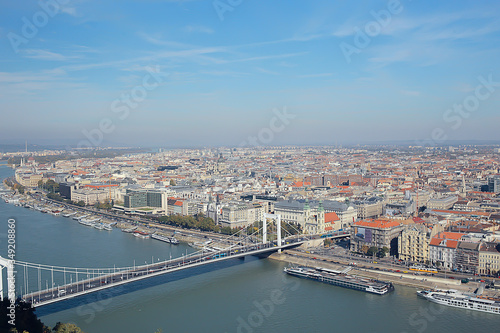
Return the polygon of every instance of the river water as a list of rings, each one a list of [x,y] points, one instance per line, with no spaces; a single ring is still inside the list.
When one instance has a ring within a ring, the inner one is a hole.
[[[46,325],[54,326],[57,321],[75,323],[88,333],[115,332],[152,333],[159,329],[163,332],[387,332],[497,332],[500,326],[500,316],[435,305],[417,297],[413,288],[396,286],[396,291],[383,297],[287,276],[283,273],[284,263],[269,259],[250,258],[237,259],[215,266],[167,275],[37,309],[37,313]],[[7,257],[7,219],[14,218],[16,222],[16,259],[34,263],[62,266],[94,268],[131,266],[137,264],[177,257],[194,250],[185,244],[173,245],[153,240],[143,240],[117,230],[103,231],[81,225],[71,219],[44,214],[0,201],[0,256]],[[34,270],[28,272],[28,291],[33,291],[39,283],[45,285],[62,283],[61,275],[52,281],[47,273],[37,278]],[[16,288],[20,292],[26,289],[22,271],[17,273]],[[11,176],[14,170],[0,164],[0,178]]]

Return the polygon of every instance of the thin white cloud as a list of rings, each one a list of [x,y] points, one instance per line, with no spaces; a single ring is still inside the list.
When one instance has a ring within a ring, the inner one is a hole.
[[[28,94],[44,90],[49,91],[53,91],[71,88],[80,88],[84,86],[84,84],[75,80],[70,79],[65,76],[65,72],[56,68],[55,70],[46,70],[38,72],[16,72],[12,73],[6,72],[0,72],[0,96],[6,97],[7,96],[11,97],[14,96],[24,97]]]
[[[101,53],[101,51],[97,49],[88,46],[82,45],[71,45],[67,48],[73,52],[84,53]]]
[[[325,77],[329,77],[333,75],[333,73],[320,73],[316,74],[312,74],[300,75],[297,77],[302,78],[310,78]]]
[[[144,40],[152,44],[159,46],[164,46],[178,48],[193,48],[197,46],[193,45],[178,42],[174,41],[163,40],[161,35],[159,34],[149,34],[141,32],[140,32],[136,34]]]
[[[72,7],[65,7],[61,9],[62,12],[72,16],[77,16],[77,13],[76,8]]]
[[[228,71],[208,70],[204,70],[206,71],[201,71],[201,75],[202,74],[217,76],[221,76],[236,77],[240,77],[249,75],[249,73],[232,71]]]
[[[45,50],[37,49],[28,49],[23,51],[24,55],[24,57],[29,58],[41,60],[56,61],[65,61],[69,59],[70,58],[61,54]]]
[[[228,61],[228,62],[233,63],[241,62],[256,61],[274,59],[276,59],[294,57],[305,55],[309,53],[310,52],[300,52],[296,53],[281,54],[265,56],[260,56],[245,58],[243,58],[235,60]]]
[[[201,33],[210,34],[214,33],[214,30],[208,27],[199,25],[189,25],[184,28],[184,29],[186,32],[193,33]]]
[[[280,73],[273,71],[265,69],[260,67],[256,67],[256,71],[257,70],[262,73],[266,74],[275,75],[280,75]]]

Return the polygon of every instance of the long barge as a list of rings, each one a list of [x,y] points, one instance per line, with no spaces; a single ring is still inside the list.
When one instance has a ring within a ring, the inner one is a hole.
[[[179,244],[179,241],[174,237],[163,236],[158,234],[153,234],[152,233],[151,238],[165,242],[173,244]]]
[[[284,269],[287,274],[298,277],[309,279],[342,287],[366,292],[381,295],[383,295],[394,290],[394,286],[391,282],[387,282],[365,278],[359,276],[347,274],[343,272],[339,272],[322,268],[293,267],[289,267]]]

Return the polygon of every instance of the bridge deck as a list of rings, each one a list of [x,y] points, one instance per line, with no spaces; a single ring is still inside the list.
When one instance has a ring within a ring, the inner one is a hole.
[[[236,247],[229,249],[212,253],[202,253],[182,258],[178,258],[167,261],[146,265],[138,266],[133,269],[100,276],[96,278],[88,279],[57,287],[24,295],[22,298],[26,301],[31,302],[33,307],[38,307],[65,300],[121,285],[148,278],[181,270],[231,259],[238,258],[250,255],[256,255],[299,246],[304,243],[304,239],[299,239],[285,240],[285,244],[279,246],[274,242]]]

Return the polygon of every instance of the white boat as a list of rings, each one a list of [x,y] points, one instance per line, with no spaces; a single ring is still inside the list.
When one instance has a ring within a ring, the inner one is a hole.
[[[134,227],[132,227],[127,229],[123,229],[122,231],[127,233],[131,233],[135,231],[138,227],[136,226]]]
[[[94,224],[95,223],[96,223],[101,220],[101,218],[87,219],[83,218],[79,220],[81,221]]]
[[[94,225],[93,223],[93,227],[99,230],[103,230],[104,228],[102,224],[103,223],[95,223]]]
[[[88,226],[94,226],[94,223],[92,222],[90,222],[86,220],[82,219],[83,220],[79,220],[78,222],[83,225]]]
[[[19,204],[19,199],[15,198],[9,198],[5,200],[6,203],[13,204]]]
[[[112,231],[112,228],[110,224],[107,224],[103,223],[102,225],[104,230],[111,231]]]
[[[134,236],[139,238],[146,239],[150,238],[150,235],[147,233],[145,233],[140,231],[137,231],[133,232],[133,234]]]
[[[452,289],[447,290],[427,290],[417,291],[417,295],[429,301],[439,304],[454,307],[497,314],[500,314],[500,299],[496,298],[483,296],[470,293],[463,293]]]
[[[179,244],[179,241],[174,237],[170,237],[157,234],[153,234],[152,233],[151,238],[165,242],[173,244]]]
[[[63,217],[70,217],[77,214],[77,212],[69,212],[71,213],[63,214]]]

